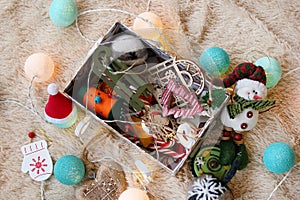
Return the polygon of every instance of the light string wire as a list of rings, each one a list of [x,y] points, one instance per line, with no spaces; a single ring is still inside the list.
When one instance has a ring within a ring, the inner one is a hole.
[[[45,200],[45,185],[44,181],[41,181],[40,192],[40,194],[41,200]]]
[[[147,5],[146,11],[149,12],[150,10],[151,0],[148,0]]]
[[[36,107],[33,101],[31,94],[33,83],[35,78],[37,78],[37,76],[33,76],[28,87],[27,93],[28,99],[30,103],[31,107],[28,106],[22,103],[17,100],[13,99],[10,99],[0,100],[0,103],[12,103],[17,105],[32,113],[37,116],[40,120],[44,122],[49,123],[36,109]]]
[[[83,35],[78,25],[78,17],[85,14],[96,12],[106,11],[107,12],[111,11],[114,12],[118,12],[126,14],[142,20],[150,24],[159,33],[164,41],[164,37],[160,32],[152,23],[145,19],[133,13],[117,9],[108,9],[102,8],[104,9],[99,8],[101,9],[90,10],[80,13],[76,19],[76,26],[77,30],[81,37],[90,42],[95,42],[95,40],[92,40]],[[32,108],[16,100],[12,99],[0,100],[0,103],[11,103],[17,105],[34,114],[35,115],[44,122],[45,122],[49,123],[38,113],[32,100],[31,92],[34,79],[37,77],[35,75],[31,80],[28,89],[28,97]],[[271,193],[268,199],[269,200],[280,186],[286,179],[289,175],[291,173],[292,169],[284,176],[284,177]],[[298,67],[286,73],[281,77],[284,78],[287,76],[300,69],[300,67]],[[44,200],[44,184],[42,180],[41,185],[41,199]],[[167,44],[171,47],[174,52],[177,52],[170,43],[166,40],[165,39],[166,44]],[[147,9],[145,10],[149,11],[151,2],[151,0],[148,0],[147,5]],[[103,120],[106,122],[111,122],[113,121]],[[299,162],[297,166],[300,164]]]
[[[300,70],[300,67],[298,67],[296,68],[291,70],[283,75],[282,78],[284,78],[290,74],[291,74],[296,71]]]
[[[138,181],[145,192],[147,192],[156,198],[156,197],[152,191],[146,185],[142,178],[138,174],[138,169],[134,170],[129,166],[120,161],[115,158],[111,156],[105,156],[100,158],[102,159],[97,159],[90,161],[89,161],[88,156],[88,146],[89,146],[97,140],[94,139],[100,135],[98,134],[97,134],[94,136],[85,144],[82,155],[85,160],[91,162],[92,163],[100,163],[105,160],[111,160],[121,165],[123,169],[128,170],[128,172],[131,172],[129,173],[134,175],[134,176]],[[101,141],[101,140],[106,136],[102,135],[97,139]],[[129,187],[132,187],[132,184],[129,183],[127,178],[127,181],[129,185]],[[96,176],[95,177],[96,179]]]
[[[294,168],[291,168],[288,172],[276,186],[272,192],[270,194],[267,200],[270,200],[277,190],[288,177],[292,171],[296,166],[300,166],[300,162],[299,162],[292,167]]]
[[[132,17],[140,19],[151,26],[160,37],[161,39],[166,45],[168,47],[175,53],[178,55],[180,55],[176,49],[174,47],[165,37],[158,28],[154,27],[156,26],[148,20],[134,13],[119,9],[111,8],[100,8],[96,9],[92,9],[79,13],[75,21],[76,28],[80,36],[85,40],[89,42],[93,42],[94,43],[98,41],[99,40],[94,40],[87,37],[83,34],[79,27],[78,22],[78,18],[83,15],[91,13],[100,12],[113,12],[120,13],[132,16]],[[150,6],[150,3],[149,4]]]

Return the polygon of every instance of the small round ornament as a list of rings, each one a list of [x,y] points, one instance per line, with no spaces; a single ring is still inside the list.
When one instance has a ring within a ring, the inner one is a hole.
[[[25,73],[28,78],[31,79],[35,76],[36,78],[33,80],[36,82],[43,82],[48,80],[52,75],[54,71],[54,67],[55,67],[53,60],[46,54],[42,53],[34,53],[28,57],[25,63],[24,68]]]
[[[275,59],[271,57],[263,57],[259,59],[254,63],[256,66],[260,66],[265,70],[266,76],[266,87],[269,88],[276,86],[280,79],[282,74],[282,69],[279,62]]]
[[[204,199],[211,200],[215,199],[222,200],[232,200],[234,199],[232,194],[230,190],[229,190],[222,184],[220,180],[219,180],[215,177],[211,175],[203,175],[203,176],[196,178],[192,183],[188,192],[188,200],[197,200]]]
[[[77,184],[81,181],[84,176],[85,172],[85,166],[82,160],[79,158],[75,156],[71,155],[66,155],[57,160],[57,161],[54,166],[54,175],[57,180],[63,184],[68,185],[73,185]]]
[[[129,188],[123,192],[118,199],[119,200],[149,200],[149,197],[148,197],[146,192],[142,190],[135,188]]]
[[[223,74],[228,70],[230,63],[230,59],[227,53],[224,49],[217,47],[211,47],[205,50],[204,50],[199,59],[199,63],[202,68],[209,74],[214,77],[219,76]]]
[[[146,39],[155,39],[159,38],[160,35],[159,32],[162,28],[163,26],[160,17],[153,13],[149,12],[144,12],[137,16],[141,18],[136,18],[134,21],[132,29],[141,36]]]
[[[290,170],[293,166],[295,162],[295,154],[292,148],[288,145],[282,142],[275,142],[270,145],[265,149],[263,157],[263,161],[266,168],[272,172],[277,174],[281,174],[286,172]]]
[[[53,0],[52,4],[51,2],[49,13],[51,21],[57,26],[66,27],[70,25],[74,22],[78,15],[78,10],[74,0]]]
[[[28,137],[31,139],[33,139],[35,137],[35,133],[32,131],[28,133]]]

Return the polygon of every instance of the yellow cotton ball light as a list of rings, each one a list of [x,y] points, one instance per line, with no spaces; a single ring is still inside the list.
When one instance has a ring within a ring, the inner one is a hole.
[[[149,198],[146,193],[145,191],[135,188],[130,188],[126,190],[120,195],[121,196],[117,199],[120,200],[149,200]]]
[[[159,38],[161,29],[163,28],[162,22],[160,18],[160,17],[153,13],[149,12],[145,12],[138,15],[138,16],[134,21],[132,29],[138,34],[144,38],[147,39],[155,39]]]
[[[31,79],[35,76],[36,76],[34,80],[34,81],[39,82],[43,82],[48,80],[52,75],[54,71],[54,63],[52,59],[47,55],[43,53],[36,53],[31,55],[27,58],[27,59],[24,66],[24,70],[26,75],[29,79]]]

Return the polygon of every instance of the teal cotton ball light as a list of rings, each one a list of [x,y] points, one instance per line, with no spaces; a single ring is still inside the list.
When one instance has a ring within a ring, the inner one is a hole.
[[[57,161],[54,166],[54,175],[57,180],[63,184],[68,185],[73,185],[77,184],[81,181],[84,176],[85,172],[85,167],[83,161],[79,158],[75,156],[71,155],[66,155],[57,160]]]
[[[214,77],[219,76],[223,74],[228,70],[230,63],[230,59],[227,53],[224,49],[217,47],[211,47],[207,49],[206,49],[201,55],[199,59],[199,63],[202,68],[209,74]]]
[[[74,22],[78,15],[78,10],[74,0],[53,0],[52,4],[51,2],[49,13],[51,21],[57,26],[66,27],[70,25]]]
[[[263,159],[264,164],[266,168],[272,172],[277,174],[281,174],[286,172],[290,170],[294,165],[295,161],[295,154],[292,148],[288,145],[282,142],[277,142],[268,146],[264,152]]]
[[[265,71],[266,75],[266,86],[267,88],[271,88],[275,86],[279,81],[281,77],[282,73],[282,69],[278,61],[271,57],[263,57],[259,59],[255,62],[256,67],[257,66],[261,66]]]

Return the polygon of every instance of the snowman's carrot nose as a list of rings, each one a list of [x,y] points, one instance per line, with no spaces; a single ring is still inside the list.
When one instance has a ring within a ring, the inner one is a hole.
[[[254,95],[253,98],[255,100],[261,100],[263,98],[257,95]]]

